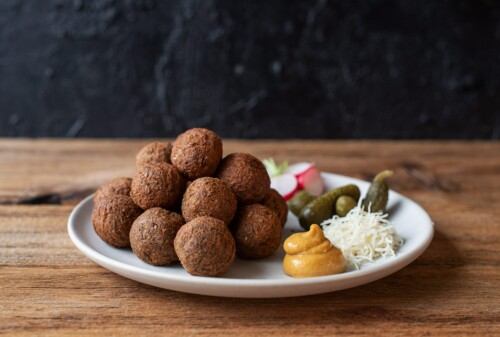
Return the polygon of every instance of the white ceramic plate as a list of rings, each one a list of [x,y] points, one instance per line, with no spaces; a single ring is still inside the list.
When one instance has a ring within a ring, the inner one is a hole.
[[[68,223],[68,231],[71,239],[77,248],[96,263],[120,275],[143,283],[162,288],[184,292],[215,296],[253,298],[288,297],[325,293],[354,287],[380,279],[406,266],[422,254],[432,240],[434,230],[432,222],[427,213],[413,201],[391,190],[387,209],[391,221],[405,241],[394,257],[363,265],[360,270],[350,270],[342,274],[301,279],[296,279],[286,276],[282,270],[282,261],[285,253],[281,247],[272,257],[261,260],[243,260],[237,258],[230,271],[222,277],[207,277],[191,276],[178,264],[173,266],[157,267],[144,263],[134,255],[130,249],[118,249],[104,243],[94,232],[91,222],[91,214],[93,206],[92,196],[86,197],[71,213]],[[322,173],[327,189],[351,183],[358,185],[363,195],[366,193],[369,183],[356,179],[328,173]],[[283,232],[283,240],[293,232],[302,231],[295,216],[289,213],[288,221]]]

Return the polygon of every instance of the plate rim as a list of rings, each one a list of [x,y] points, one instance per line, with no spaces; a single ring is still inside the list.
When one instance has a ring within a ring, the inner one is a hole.
[[[130,273],[138,274],[166,282],[188,282],[194,285],[202,286],[258,288],[264,287],[281,288],[279,287],[322,285],[332,282],[343,282],[377,274],[382,275],[359,285],[369,283],[387,276],[405,267],[418,258],[429,246],[434,236],[434,227],[433,222],[429,215],[421,206],[411,199],[391,189],[390,193],[404,199],[418,209],[425,217],[425,226],[421,227],[427,229],[425,237],[415,248],[399,256],[379,261],[380,264],[368,268],[340,274],[296,279],[291,277],[280,279],[241,279],[218,277],[209,277],[188,275],[190,280],[186,280],[186,275],[171,274],[164,272],[166,268],[159,271],[147,269],[116,260],[94,249],[83,241],[76,232],[76,217],[88,203],[92,201],[94,193],[86,197],[74,207],[68,219],[67,227],[70,238],[74,245],[85,255],[103,268],[110,270],[106,265],[110,265]],[[347,179],[365,184],[369,182],[352,177],[326,172],[320,172],[324,177]],[[111,271],[128,278],[128,277],[111,269]],[[285,296],[272,296],[276,298]],[[287,295],[291,297],[295,295]],[[146,282],[136,281],[142,283]]]

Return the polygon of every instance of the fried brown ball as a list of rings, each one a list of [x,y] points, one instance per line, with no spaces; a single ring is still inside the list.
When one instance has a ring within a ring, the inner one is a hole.
[[[135,176],[132,181],[130,195],[135,203],[145,210],[154,207],[160,207],[170,209],[176,208],[180,203],[185,187],[185,181],[176,168],[169,164],[165,163],[160,163],[156,164],[146,164],[138,168]]]
[[[269,208],[259,204],[253,204],[241,207],[238,211],[234,221],[231,225],[231,229],[236,243],[236,253],[239,257],[246,258],[263,258],[271,255],[280,247],[281,239],[282,227],[276,214]]]
[[[102,196],[106,196],[113,195],[117,194],[126,196],[130,196],[131,184],[132,180],[131,178],[121,177],[122,178],[117,178],[107,182],[98,188],[94,196],[94,204],[96,204]]]
[[[148,144],[140,150],[136,156],[136,166],[139,167],[145,164],[166,163],[171,163],[170,157],[172,150],[172,145],[169,141],[168,143],[153,142]]]
[[[194,180],[201,177],[208,176],[212,176],[215,172],[222,158],[223,149],[222,148],[222,142],[219,136],[212,131],[202,128],[195,128],[190,129],[178,136],[173,145],[171,157],[172,164],[178,169],[183,176],[189,180]]]
[[[182,202],[182,214],[186,222],[200,216],[210,216],[223,221],[227,226],[233,218],[237,208],[237,200],[234,194],[224,182],[219,179],[210,177],[204,177],[194,180],[189,186],[184,194]]]
[[[274,211],[280,221],[283,228],[286,223],[288,214],[288,207],[286,202],[284,198],[274,189],[270,189],[270,190],[261,202],[261,204],[265,206]]]
[[[142,213],[142,209],[135,204],[130,197],[116,194],[114,195],[102,196],[94,206],[92,213],[92,222],[95,231],[100,238],[107,243],[116,247],[127,247],[130,245],[129,234],[131,226],[137,217]]]
[[[175,250],[182,265],[189,274],[200,276],[217,276],[227,272],[234,261],[235,257],[235,242],[229,230],[223,221],[207,216],[203,216],[194,219],[182,226],[175,237],[174,244]]]
[[[245,153],[232,153],[225,157],[220,164],[216,177],[226,182],[233,192],[235,193],[238,200],[241,204],[250,204],[260,202],[269,191],[270,187],[270,179],[265,167],[261,161],[252,155]]]
[[[174,249],[174,240],[177,233],[184,223],[184,219],[180,214],[163,209],[163,208],[156,207],[147,210],[136,219],[133,223],[130,232],[130,243],[132,250],[137,257],[147,263],[154,265],[168,265],[178,260],[177,256]]]

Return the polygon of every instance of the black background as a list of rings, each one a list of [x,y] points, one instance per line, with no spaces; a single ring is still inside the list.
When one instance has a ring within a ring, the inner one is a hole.
[[[224,137],[259,138],[468,138],[499,139],[500,135],[500,6],[499,1],[350,1],[296,1],[286,0],[264,1],[205,0],[195,1],[152,1],[142,0],[114,1],[37,1],[1,0],[0,5],[0,136],[135,137],[172,137],[190,127],[209,127]]]

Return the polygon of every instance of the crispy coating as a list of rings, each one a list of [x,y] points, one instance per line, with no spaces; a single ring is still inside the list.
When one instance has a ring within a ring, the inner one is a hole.
[[[239,203],[244,204],[250,204],[260,202],[269,191],[270,187],[270,179],[265,167],[261,161],[252,155],[245,153],[232,153],[225,157],[220,164],[216,177],[226,182],[233,192],[235,193]]]
[[[235,242],[229,230],[223,221],[207,216],[203,216],[194,219],[182,226],[174,240],[174,246],[177,254],[182,265],[189,274],[200,276],[217,276],[227,272],[234,261],[235,257]]]
[[[169,141],[168,143],[153,142],[148,144],[140,150],[136,156],[136,166],[139,167],[145,164],[166,163],[171,163],[170,158],[172,150],[172,145]]]
[[[170,209],[175,209],[180,203],[185,187],[185,181],[176,168],[169,164],[165,163],[160,163],[156,164],[146,164],[138,168],[135,176],[132,182],[130,194],[135,203],[145,210],[154,207],[160,207]]]
[[[107,243],[116,247],[128,247],[130,244],[129,235],[130,229],[134,221],[143,211],[134,203],[130,197],[117,194],[114,195],[102,196],[94,206],[92,213],[92,222],[95,231],[100,238]]]
[[[263,258],[271,255],[280,247],[282,228],[280,221],[275,213],[267,207],[259,204],[253,204],[241,207],[238,211],[234,221],[231,225],[231,229],[236,243],[236,253],[239,257],[246,258]]]
[[[183,176],[189,180],[194,180],[201,177],[208,176],[212,176],[215,172],[221,160],[223,151],[222,146],[222,142],[219,136],[212,131],[202,128],[193,128],[179,135],[173,145],[171,157],[172,164],[178,169]]]
[[[180,214],[163,209],[163,208],[156,207],[147,210],[136,219],[133,223],[130,232],[130,245],[135,255],[143,261],[153,265],[168,265],[178,260],[177,256],[174,249],[174,240],[177,233],[184,223],[184,219]]]
[[[280,221],[283,228],[286,223],[288,214],[288,207],[286,202],[284,198],[274,189],[270,189],[270,190],[261,202],[261,204],[265,206],[274,211]]]
[[[94,196],[94,204],[96,204],[102,196],[120,194],[118,195],[130,196],[132,178],[122,177],[121,178],[117,178],[107,182],[99,187],[96,192]]]
[[[189,186],[184,194],[182,202],[182,214],[186,222],[200,216],[210,216],[223,221],[227,226],[233,218],[237,208],[237,200],[234,194],[224,182],[219,179],[210,177],[204,177],[194,180]]]

